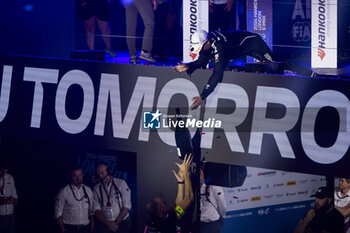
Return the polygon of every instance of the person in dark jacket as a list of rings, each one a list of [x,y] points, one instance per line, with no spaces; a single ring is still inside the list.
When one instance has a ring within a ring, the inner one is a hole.
[[[191,40],[190,55],[195,61],[185,64],[179,64],[172,69],[177,72],[186,72],[191,75],[197,68],[205,68],[211,58],[213,61],[214,68],[213,72],[200,96],[194,97],[191,109],[196,109],[214,90],[218,83],[222,81],[224,71],[230,60],[245,56],[251,56],[262,62],[275,62],[275,58],[270,49],[259,35],[250,32],[234,30],[232,31],[215,31],[208,33],[202,30],[199,30],[192,35]],[[285,62],[283,64],[284,69],[303,76],[314,76],[315,73],[305,67]]]
[[[320,187],[317,192],[310,197],[316,197],[315,203],[315,207],[309,210],[305,215],[299,222],[295,228],[294,233],[344,233],[344,219],[341,213],[334,208],[333,200],[334,194],[333,190],[328,187]]]

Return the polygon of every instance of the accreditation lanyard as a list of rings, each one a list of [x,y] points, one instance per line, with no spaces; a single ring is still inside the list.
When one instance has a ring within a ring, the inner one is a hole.
[[[74,199],[78,201],[81,201],[85,198],[87,198],[84,188],[82,186],[84,193],[84,194],[79,200],[77,197],[71,185],[69,185],[70,188],[72,192]]]
[[[108,192],[104,184],[102,185],[105,192],[106,193],[107,201],[106,207],[111,207],[111,203],[110,199],[112,190],[112,185],[113,187],[112,183]]]
[[[337,193],[339,192],[336,192],[337,197],[340,199],[344,199],[348,197],[350,196],[347,194],[343,197],[342,196]]]
[[[116,193],[116,197],[118,200],[118,204],[120,211],[122,207],[122,203],[119,203],[123,200],[119,200],[122,198],[122,194],[119,190],[117,186],[114,182],[112,179],[111,184],[111,186],[109,192],[107,192],[107,190],[104,184],[103,183],[99,186],[101,199],[100,198],[101,206],[105,205],[104,204],[104,203],[102,191],[102,185],[106,194],[107,199],[107,203],[106,207],[111,207],[110,196],[111,198],[112,187],[114,187]],[[120,195],[120,199],[119,197]]]
[[[5,173],[2,177],[2,185],[0,187],[0,194],[3,195],[4,195],[5,183]]]

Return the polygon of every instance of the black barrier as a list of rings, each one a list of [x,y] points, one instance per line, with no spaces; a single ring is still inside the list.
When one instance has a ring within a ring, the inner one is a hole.
[[[179,158],[184,159],[185,155],[188,154],[193,154],[193,147],[190,133],[187,127],[181,128],[178,124],[175,129],[175,139],[177,148],[180,150]],[[179,116],[180,112],[179,109],[177,109],[177,113]],[[178,120],[182,120],[182,118],[178,118]]]
[[[178,125],[177,124],[175,131],[175,137],[176,145],[179,151],[179,155],[180,159],[184,159],[185,155],[191,153],[193,157],[193,162],[199,162],[201,159],[201,150],[200,146],[201,138],[201,133],[199,129],[197,129],[193,137],[191,135],[187,127],[182,127],[182,128]],[[177,114],[180,115],[180,113],[177,108]],[[178,118],[178,120],[183,120],[182,118]]]
[[[0,129],[2,135],[41,139],[79,145],[93,144],[94,146],[135,152],[151,161],[155,153],[172,154],[176,157],[176,152],[169,149],[175,146],[174,132],[164,127],[156,130],[144,128],[142,114],[146,108],[161,112],[165,109],[189,106],[193,97],[198,95],[212,72],[204,70],[196,71],[190,79],[186,74],[177,75],[170,68],[164,67],[134,66],[130,65],[8,56],[0,56],[1,91],[0,102]],[[204,106],[204,120],[209,127],[202,129],[201,145],[202,153],[208,161],[298,172],[342,176],[349,177],[349,145],[350,141],[349,122],[349,82],[341,80],[331,80],[231,72],[226,72],[223,81],[208,98]],[[214,130],[212,128],[219,120],[223,123]],[[189,127],[190,133],[194,134],[196,129]]]
[[[245,166],[241,166],[225,164],[209,162],[205,162],[204,165],[204,173],[205,183],[207,184],[220,186],[225,187],[239,187],[243,184],[245,179],[247,176],[247,169]]]

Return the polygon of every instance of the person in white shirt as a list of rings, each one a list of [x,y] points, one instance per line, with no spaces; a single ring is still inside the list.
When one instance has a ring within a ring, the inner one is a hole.
[[[129,211],[131,208],[131,192],[128,186],[124,180],[112,177],[112,171],[108,168],[107,164],[102,163],[97,165],[96,171],[97,175],[101,182],[94,187],[94,211],[95,217],[99,220],[96,225],[98,233],[110,233],[108,232],[127,233],[129,230],[130,224]]]
[[[83,176],[82,169],[78,167],[71,169],[71,183],[62,188],[57,196],[55,204],[55,216],[61,233],[88,233],[92,232],[94,228],[93,207],[93,194],[91,189],[87,186],[83,184]]]
[[[339,181],[339,190],[335,191],[334,198],[334,205],[337,210],[344,216],[345,220],[345,228],[344,233],[350,233],[350,179],[344,178],[340,178]]]
[[[14,207],[18,202],[18,198],[13,177],[9,174],[6,172],[8,172],[8,168],[5,162],[0,165],[0,232],[3,233],[14,233],[15,231],[15,226]]]
[[[200,203],[200,209],[201,213],[200,218],[200,233],[221,233],[223,223],[222,218],[226,211],[226,205],[223,188],[218,186],[210,185],[205,184],[204,179],[204,174],[202,169],[200,169],[200,196],[201,194]]]

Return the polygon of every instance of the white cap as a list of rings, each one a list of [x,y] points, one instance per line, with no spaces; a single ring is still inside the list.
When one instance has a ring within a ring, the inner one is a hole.
[[[206,31],[202,30],[199,30],[192,34],[191,38],[190,47],[190,56],[191,56],[194,61],[195,59],[200,51],[201,51],[202,47],[208,39],[208,34]]]
[[[199,30],[197,31],[192,35],[191,40],[191,44],[198,44],[202,45],[207,41],[208,37],[208,33],[206,31],[202,30]]]

